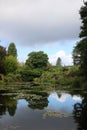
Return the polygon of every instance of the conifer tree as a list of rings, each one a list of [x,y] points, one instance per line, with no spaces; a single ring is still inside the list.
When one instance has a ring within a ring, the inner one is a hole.
[[[16,45],[14,43],[10,43],[8,49],[8,55],[11,55],[17,58],[17,52]]]

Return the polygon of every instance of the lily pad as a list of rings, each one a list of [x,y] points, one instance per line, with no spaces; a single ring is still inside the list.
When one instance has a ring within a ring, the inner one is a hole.
[[[44,119],[48,117],[55,117],[62,118],[71,116],[71,114],[64,113],[55,111],[48,110],[50,111],[45,112],[43,115],[43,117]]]

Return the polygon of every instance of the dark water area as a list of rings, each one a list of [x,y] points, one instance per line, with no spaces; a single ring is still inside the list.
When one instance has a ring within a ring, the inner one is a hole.
[[[62,91],[54,89],[49,90],[49,91],[39,87],[30,87],[32,88],[26,87],[20,87],[20,89],[16,88],[2,89],[0,91],[0,130],[45,130],[87,130],[87,96],[86,92],[80,91],[81,90],[71,91]]]

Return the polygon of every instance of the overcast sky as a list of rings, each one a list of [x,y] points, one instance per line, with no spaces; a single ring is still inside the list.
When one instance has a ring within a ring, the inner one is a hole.
[[[71,52],[72,48],[75,44],[78,39],[78,34],[79,36],[81,22],[79,12],[80,8],[83,4],[82,0],[0,0],[0,40],[1,40],[0,44],[7,47],[10,41],[11,42],[15,42],[16,45],[18,49],[19,60],[25,60],[27,53],[34,50],[34,51],[41,50],[45,51],[49,56],[50,58],[51,56],[50,60],[53,64],[52,58],[54,61],[58,57],[60,53],[57,52],[63,52],[61,53],[67,57],[63,59],[63,60],[70,56],[71,58]],[[64,62],[63,64],[68,64],[68,61],[66,60],[67,63]],[[57,57],[55,58],[52,57]]]

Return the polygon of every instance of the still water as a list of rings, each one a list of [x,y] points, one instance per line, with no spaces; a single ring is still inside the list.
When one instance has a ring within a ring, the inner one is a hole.
[[[87,130],[87,94],[81,91],[66,91],[52,90],[48,91],[44,89],[35,87],[31,88],[28,88],[20,87],[20,89],[1,89],[0,92],[0,130]]]

